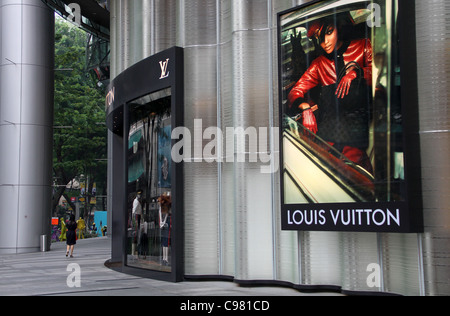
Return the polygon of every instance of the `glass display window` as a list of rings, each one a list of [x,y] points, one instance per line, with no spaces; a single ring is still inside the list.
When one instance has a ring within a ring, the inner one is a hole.
[[[171,251],[173,226],[172,224],[171,141],[171,90],[169,88],[145,96],[133,101],[128,104],[129,112],[129,127],[127,161],[128,169],[127,210],[128,214],[127,229],[127,266],[170,273],[172,268]]]

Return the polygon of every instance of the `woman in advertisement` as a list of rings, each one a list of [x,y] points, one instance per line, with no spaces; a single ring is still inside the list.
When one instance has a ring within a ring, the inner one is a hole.
[[[344,36],[344,23],[334,17],[318,19],[309,24],[307,36],[314,41],[316,46],[321,48],[321,55],[315,59],[288,95],[288,104],[290,113],[300,112],[303,126],[310,131],[319,136],[340,152],[348,159],[372,173],[372,166],[366,152],[369,141],[369,116],[371,104],[370,88],[372,84],[372,51],[371,40],[364,38],[350,40],[348,36]],[[320,85],[321,89],[318,105],[309,95],[308,91]]]

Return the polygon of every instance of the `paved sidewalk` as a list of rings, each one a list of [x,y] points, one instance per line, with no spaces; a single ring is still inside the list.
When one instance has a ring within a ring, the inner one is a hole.
[[[200,296],[278,296],[341,295],[336,293],[321,293],[305,294],[293,289],[277,287],[257,287],[253,288],[241,287],[231,282],[184,282],[175,284],[132,276],[120,273],[107,268],[104,264],[110,257],[110,239],[103,237],[93,239],[79,240],[75,249],[74,258],[65,258],[65,243],[52,244],[51,251],[43,253],[38,253],[11,255],[0,255],[0,296],[185,296],[189,297]],[[73,270],[67,270],[70,263],[77,263],[81,270],[81,287],[69,288],[67,281]]]

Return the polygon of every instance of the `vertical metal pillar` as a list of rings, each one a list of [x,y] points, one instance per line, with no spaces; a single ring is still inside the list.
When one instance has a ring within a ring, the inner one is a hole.
[[[50,234],[52,144],[53,126],[54,48],[54,14],[42,1],[12,0],[0,0],[0,170],[0,253],[20,253],[40,251],[40,236]]]
[[[449,257],[450,253],[450,196],[449,192],[450,182],[450,164],[448,159],[450,152],[450,114],[449,110],[450,102],[450,66],[448,59],[450,33],[448,16],[450,12],[450,3],[445,0],[427,2],[415,1],[417,44],[417,67],[419,106],[420,141],[421,149],[423,206],[425,234],[418,237],[422,239],[419,245],[423,247],[423,257],[419,259],[423,262],[424,275],[424,291],[426,295],[450,295],[450,266],[449,261],[444,259]]]

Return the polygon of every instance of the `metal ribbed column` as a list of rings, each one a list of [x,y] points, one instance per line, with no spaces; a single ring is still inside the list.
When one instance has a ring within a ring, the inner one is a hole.
[[[233,119],[235,128],[269,128],[271,123],[270,115],[272,102],[271,97],[272,81],[270,76],[272,72],[271,48],[272,26],[269,22],[270,1],[245,1],[233,0],[232,5],[232,41]],[[272,180],[271,175],[261,173],[261,163],[250,162],[251,149],[236,146],[234,167],[235,181],[235,221],[236,243],[235,247],[236,269],[235,277],[240,280],[270,280],[274,278],[273,251],[272,198]],[[245,152],[245,162],[238,161],[238,156]]]
[[[450,3],[445,0],[437,0],[433,1],[416,1],[416,20],[419,98],[419,116],[421,144],[422,178],[425,230],[423,238],[425,283],[425,295],[450,295],[450,266],[447,259],[450,254],[450,191],[450,162],[448,158],[450,153],[450,64],[448,56],[450,37],[449,19],[450,11]]]
[[[185,124],[198,142],[193,142],[192,162],[187,164],[185,168],[185,263],[186,274],[197,275],[218,275],[220,270],[220,262],[218,224],[218,210],[219,206],[218,197],[218,163],[207,163],[203,158],[203,147],[208,141],[201,138],[206,128],[217,125],[217,102],[218,98],[217,79],[217,47],[218,43],[217,36],[218,23],[217,18],[218,2],[213,0],[192,1],[186,0],[178,2],[179,9],[178,44],[184,46],[185,62]],[[197,119],[197,124],[193,121]]]
[[[50,234],[52,142],[53,128],[54,26],[53,12],[40,1],[0,0],[0,9],[0,127],[0,253],[22,253],[40,250],[40,236]]]

